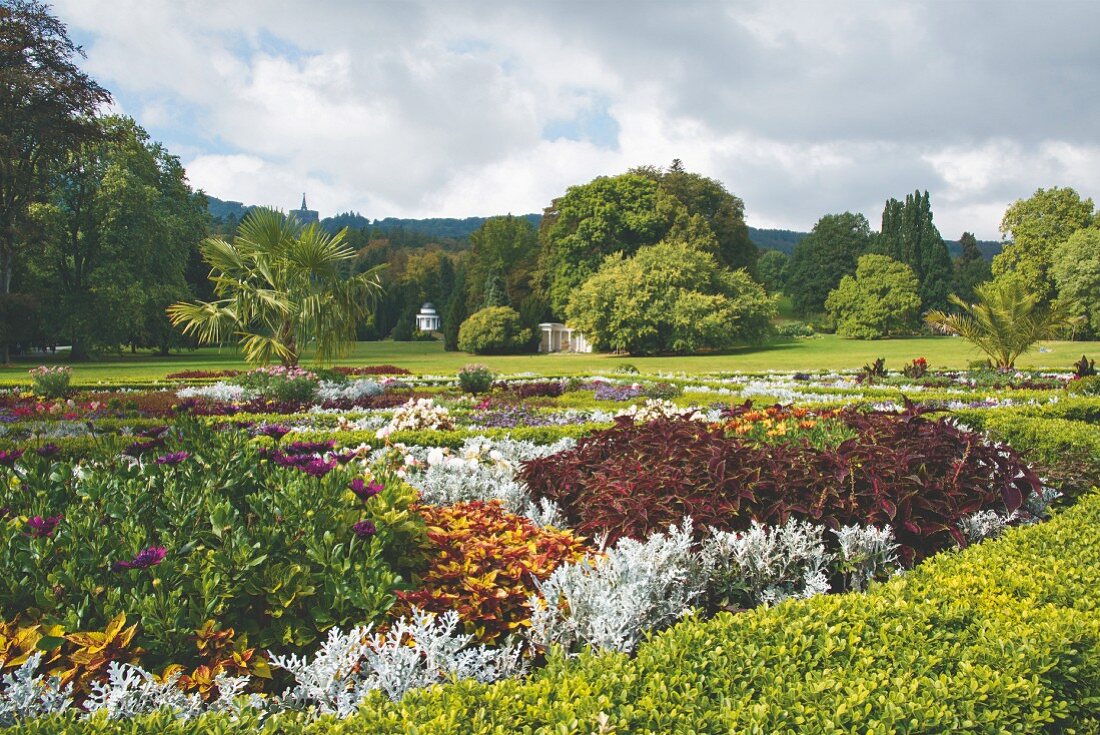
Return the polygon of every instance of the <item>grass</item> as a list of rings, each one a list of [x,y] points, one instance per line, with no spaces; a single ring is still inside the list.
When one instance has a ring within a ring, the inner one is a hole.
[[[672,372],[701,373],[723,371],[740,371],[854,369],[883,356],[888,369],[897,370],[916,357],[925,357],[933,368],[963,368],[982,356],[967,343],[955,337],[924,337],[870,341],[848,340],[829,334],[809,339],[780,341],[763,346],[744,348],[721,353],[690,356],[637,357],[601,354],[577,354],[481,356],[445,351],[439,342],[359,342],[351,355],[337,362],[342,365],[394,364],[419,374],[453,374],[468,363],[482,363],[499,373],[531,372],[546,375],[563,375],[594,372],[613,372],[624,364],[634,365],[641,373]],[[93,362],[73,364],[74,384],[136,382],[162,379],[169,373],[191,370],[221,370],[248,367],[236,349],[207,348],[173,355],[166,358],[146,354],[107,356]],[[1068,370],[1083,353],[1097,354],[1098,343],[1052,341],[1043,343],[1046,352],[1033,351],[1019,360],[1018,367]],[[43,362],[60,362],[39,357],[0,368],[0,384],[29,383],[27,370]]]

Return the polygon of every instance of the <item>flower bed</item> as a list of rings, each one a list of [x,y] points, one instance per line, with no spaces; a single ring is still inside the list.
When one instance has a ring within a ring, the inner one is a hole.
[[[464,396],[447,376],[377,380],[266,371],[252,381],[196,384],[193,391],[75,392],[49,402],[22,391],[0,394],[0,570],[19,570],[0,579],[0,675],[0,721],[46,713],[66,702],[125,718],[165,706],[177,714],[136,721],[133,726],[187,730],[182,717],[233,709],[238,725],[292,732],[323,713],[357,717],[350,726],[390,732],[373,714],[385,711],[445,733],[449,716],[482,712],[480,698],[434,719],[415,706],[484,689],[469,683],[407,697],[394,710],[382,701],[452,677],[487,682],[537,669],[531,683],[503,682],[501,691],[523,693],[575,665],[586,686],[603,687],[602,673],[649,660],[652,633],[676,625],[656,642],[718,624],[680,621],[758,606],[835,612],[840,591],[872,589],[866,605],[881,613],[881,582],[943,549],[954,549],[1036,520],[1050,493],[1024,461],[1096,456],[1088,424],[1100,418],[1100,399],[1066,396],[1058,376],[1015,376],[999,387],[969,386],[966,377],[930,373],[857,382],[853,375],[665,376],[550,381],[498,379],[485,395]],[[698,722],[618,710],[618,722],[594,720],[593,731],[636,731],[637,724],[727,730],[710,710]],[[905,399],[909,393],[936,407],[977,406],[965,419],[1014,445],[1012,450],[951,422],[929,419]],[[745,394],[783,396],[783,392],[819,407],[741,404]],[[777,726],[765,713],[736,721],[738,727]],[[691,683],[726,698],[720,677]],[[871,413],[845,406],[857,401],[902,409]],[[737,662],[757,659],[745,638]],[[646,677],[684,677],[679,665]],[[592,650],[631,652],[633,658],[585,653]],[[564,664],[556,650],[578,655],[578,664]],[[1043,468],[1046,483],[1070,481]]]

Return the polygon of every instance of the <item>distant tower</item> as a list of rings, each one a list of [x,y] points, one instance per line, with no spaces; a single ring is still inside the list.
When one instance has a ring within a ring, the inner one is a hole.
[[[292,216],[300,223],[304,225],[314,224],[319,222],[319,215],[318,211],[308,209],[305,192],[303,192],[301,208],[297,210],[289,210],[288,217]]]

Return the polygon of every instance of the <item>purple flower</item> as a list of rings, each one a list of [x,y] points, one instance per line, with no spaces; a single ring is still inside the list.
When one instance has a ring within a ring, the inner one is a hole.
[[[57,455],[60,451],[60,447],[52,443],[48,443],[35,450],[38,455],[43,458],[50,458]]]
[[[335,445],[335,441],[330,440],[328,441],[311,442],[303,441],[292,442],[283,448],[283,452],[288,455],[322,454],[331,451]]]
[[[377,530],[375,524],[369,520],[361,520],[353,525],[352,529],[356,536],[360,538],[367,538],[374,535]]]
[[[384,488],[383,484],[375,482],[367,483],[361,478],[354,478],[348,486],[358,498],[365,502],[370,498],[380,493]]]
[[[257,436],[267,436],[277,442],[281,439],[292,430],[285,425],[273,424],[263,424],[254,431]]]
[[[161,456],[156,459],[156,464],[163,465],[174,466],[180,464],[190,456],[189,452],[183,451],[179,451]]]
[[[166,548],[159,546],[150,546],[143,550],[131,561],[121,561],[115,562],[112,566],[112,570],[116,572],[126,569],[143,569],[160,564],[166,556]]]
[[[319,478],[323,477],[336,467],[336,462],[331,462],[320,459],[312,459],[307,463],[297,466],[301,471],[311,476]]]
[[[147,438],[155,439],[159,438],[169,430],[169,426],[156,426],[145,429],[136,433],[136,436]]]
[[[0,465],[7,467],[13,467],[15,462],[23,456],[25,450],[19,449],[11,450],[0,451]]]
[[[140,441],[132,443],[123,450],[123,454],[132,457],[137,457],[146,452],[164,445],[164,439],[152,439],[145,441]]]
[[[26,521],[28,532],[32,537],[39,538],[51,537],[54,531],[63,517],[60,515],[50,517],[34,516]]]

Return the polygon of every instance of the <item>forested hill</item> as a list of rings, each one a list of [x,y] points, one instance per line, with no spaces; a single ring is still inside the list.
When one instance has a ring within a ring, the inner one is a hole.
[[[480,227],[489,217],[411,219],[390,217],[372,220],[353,211],[322,219],[321,223],[327,229],[334,232],[344,227],[355,229],[370,227],[382,230],[401,230],[418,233],[427,237],[463,240]],[[796,244],[809,233],[780,229],[762,229],[749,226],[750,239],[761,249],[772,249],[791,254]],[[212,217],[223,222],[230,216],[239,221],[253,206],[234,201],[226,201],[207,195],[209,211]],[[1001,251],[1001,243],[997,241],[977,241],[983,254],[988,260]],[[539,213],[517,215],[537,227],[542,219]],[[949,240],[947,244],[952,257],[959,255],[961,248],[958,242]]]
[[[760,229],[749,226],[750,239],[760,248],[777,250],[788,255],[792,253],[796,244],[810,233],[775,229]],[[986,260],[990,260],[1002,250],[1002,243],[998,241],[984,241],[978,240],[978,245]],[[945,240],[950,254],[954,258],[961,254],[961,246],[959,241]]]

